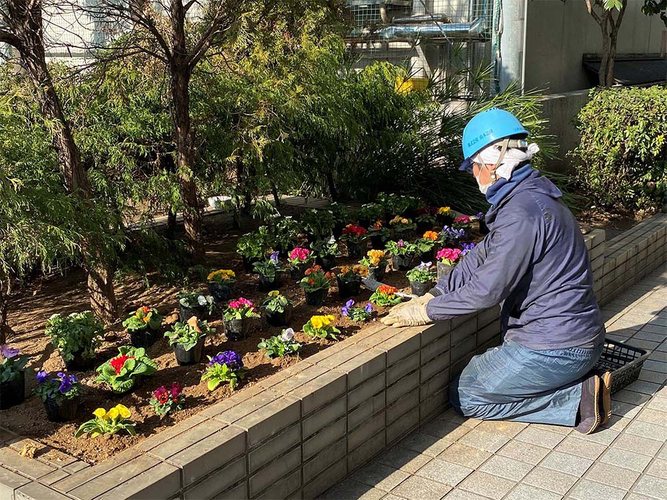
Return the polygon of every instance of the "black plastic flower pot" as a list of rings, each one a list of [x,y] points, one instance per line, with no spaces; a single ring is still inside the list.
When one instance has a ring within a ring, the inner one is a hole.
[[[361,280],[349,282],[342,281],[340,278],[337,278],[338,285],[339,295],[343,299],[359,295],[360,291],[361,284]]]
[[[179,314],[181,322],[183,323],[187,322],[190,318],[195,316],[199,319],[205,319],[208,315],[205,307],[201,307],[191,308],[185,307],[181,305],[180,308],[180,314]]]
[[[238,341],[243,340],[247,338],[249,333],[251,324],[249,319],[233,319],[231,320],[223,320],[225,331],[225,335],[229,341]]]
[[[20,371],[14,379],[0,384],[0,410],[8,409],[23,402],[25,399],[25,375],[23,371]]]
[[[83,356],[83,350],[72,353],[74,357],[70,360],[65,362],[66,368],[71,371],[84,371],[89,369],[93,367],[95,362],[95,358],[89,358]]]
[[[446,225],[451,227],[453,223],[454,219],[454,217],[449,215],[444,215],[440,214],[436,216],[438,223],[442,226]]]
[[[285,307],[283,312],[274,312],[266,311],[266,320],[269,325],[275,327],[288,326],[290,322],[293,310],[293,306],[289,305]]]
[[[156,340],[156,336],[154,330],[148,328],[144,328],[146,329],[130,331],[130,337],[132,346],[139,348],[140,347],[147,348],[151,346]]]
[[[293,280],[300,280],[304,277],[306,269],[308,269],[309,265],[310,264],[305,263],[290,267],[290,278]]]
[[[311,292],[305,292],[306,304],[312,306],[318,307],[322,305],[327,294],[328,290],[326,289],[321,289]]]
[[[437,274],[438,280],[450,274],[453,269],[453,266],[450,266],[445,264],[441,262],[437,262]]]
[[[337,223],[334,227],[332,231],[335,238],[337,240],[342,236],[345,225],[340,223]]]
[[[432,262],[434,258],[433,256],[434,254],[434,249],[431,250],[426,252],[419,252],[418,257],[420,262]]]
[[[259,261],[259,259],[255,257],[253,257],[249,258],[244,256],[243,258],[242,256],[244,271],[247,273],[252,273],[253,269],[254,263]]]
[[[273,280],[265,276],[260,274],[259,277],[258,290],[262,292],[267,292],[280,289],[280,282],[279,277],[277,274]]]
[[[225,302],[231,298],[234,294],[235,284],[227,284],[212,282],[208,284],[208,289],[210,294],[214,299],[215,303]]]
[[[348,253],[348,257],[352,258],[357,259],[361,258],[365,252],[366,248],[367,248],[366,241],[360,243],[348,243],[347,246]]]
[[[329,256],[319,257],[319,255],[316,259],[316,263],[321,266],[323,270],[328,271],[329,271],[334,267],[336,266],[336,257],[334,256]]]
[[[411,264],[414,258],[414,254],[407,254],[403,255],[392,255],[392,259],[393,267],[398,270],[406,270],[410,269]]]
[[[379,236],[372,236],[370,237],[372,250],[373,249],[378,250],[382,250],[385,248],[385,244],[384,239],[383,237],[378,235]]]
[[[368,277],[373,280],[379,281],[383,280],[386,273],[386,266],[383,265],[383,266],[375,268],[371,267],[370,269],[369,267],[369,273]]]
[[[433,288],[433,282],[425,282],[427,283],[410,281],[410,283],[412,294],[416,295],[420,297],[425,295],[427,292]]]
[[[371,223],[370,219],[366,218],[359,218],[358,220],[358,224],[360,227],[367,228],[371,225]]]
[[[78,396],[71,399],[65,399],[58,401],[53,398],[48,398],[44,402],[44,406],[48,420],[55,422],[65,422],[75,420],[80,402],[80,397]]]
[[[201,338],[190,350],[185,350],[182,344],[175,344],[172,346],[177,361],[179,365],[190,365],[198,363],[202,360],[205,342],[205,338]]]
[[[394,230],[394,238],[395,240],[399,240],[401,239],[406,241],[411,240],[415,237],[415,231],[413,230],[406,230],[404,231]]]

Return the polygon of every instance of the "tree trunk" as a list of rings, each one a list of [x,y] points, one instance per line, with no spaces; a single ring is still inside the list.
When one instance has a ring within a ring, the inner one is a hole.
[[[92,196],[91,188],[69,123],[65,117],[60,99],[56,92],[46,63],[42,27],[42,3],[38,1],[29,4],[22,2],[8,2],[9,17],[14,21],[12,28],[18,40],[16,48],[20,55],[21,63],[35,88],[38,101],[42,115],[52,122],[52,139],[63,173],[65,184],[70,193],[88,203]],[[88,288],[91,294],[91,308],[106,322],[114,321],[116,314],[116,300],[113,285],[113,270],[105,261],[100,250],[96,248],[95,243],[84,238],[81,245],[83,251],[84,265],[88,274]]]
[[[194,165],[194,152],[191,125],[190,112],[189,89],[190,73],[186,65],[175,64],[172,66],[171,85],[172,97],[174,108],[174,122],[177,151],[177,167],[179,174],[180,194],[185,207],[183,214],[183,219],[186,238],[186,243],[193,258],[197,262],[201,262],[205,255],[203,243],[202,222],[202,207],[194,177],[193,169]]]
[[[326,172],[326,177],[329,193],[333,202],[338,200],[338,194],[336,189],[334,180],[333,173],[329,171]]]
[[[9,286],[5,287],[3,280],[0,280],[0,345],[7,343],[10,336],[14,336],[14,332],[9,326],[7,320],[9,303],[8,305]]]
[[[598,74],[599,78],[599,85],[602,87],[609,87],[610,85],[607,80],[609,63],[611,52],[610,41],[608,29],[608,25],[610,13],[605,11],[602,18],[602,24],[601,28],[602,34],[602,57]]]
[[[281,202],[277,187],[274,183],[271,183],[271,189],[274,200],[277,209],[281,206]]]

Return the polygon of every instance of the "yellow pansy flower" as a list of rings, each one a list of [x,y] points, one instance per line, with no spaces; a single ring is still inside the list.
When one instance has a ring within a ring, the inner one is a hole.
[[[322,316],[313,316],[310,321],[313,328],[318,329],[322,328],[323,325]]]
[[[128,408],[121,404],[119,404],[113,409],[116,409],[121,417],[125,419],[130,417],[131,413]]]
[[[112,407],[106,415],[105,418],[114,419],[118,418],[119,414],[119,412],[117,408],[115,406],[113,409]]]
[[[438,214],[446,214],[450,212],[451,210],[449,206],[445,206],[447,207],[440,207],[438,210]]]
[[[97,408],[93,413],[94,416],[98,418],[104,418],[106,414],[106,410],[103,408]]]

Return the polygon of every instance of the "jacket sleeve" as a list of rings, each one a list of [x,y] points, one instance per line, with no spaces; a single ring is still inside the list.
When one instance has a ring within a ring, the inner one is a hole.
[[[429,291],[432,295],[437,296],[449,293],[465,285],[474,274],[475,270],[483,263],[486,255],[486,249],[487,237],[485,240],[473,248],[462,260],[458,265],[453,268],[449,274],[440,278],[434,288]]]
[[[518,217],[511,219],[488,235],[487,251],[486,258],[475,269],[470,266],[450,278],[446,291],[428,302],[427,313],[432,320],[444,320],[457,316],[477,312],[495,306],[506,298],[532,266],[536,244],[540,231],[538,222],[528,217],[524,218]],[[450,289],[449,285],[456,285],[463,282],[463,285]],[[463,275],[469,273],[468,277]]]

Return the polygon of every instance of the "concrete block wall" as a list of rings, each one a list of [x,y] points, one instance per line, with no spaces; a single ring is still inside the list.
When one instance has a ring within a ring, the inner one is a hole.
[[[54,460],[48,452],[30,460],[17,454],[22,440],[16,435],[0,432],[0,500],[37,499],[208,499],[314,498],[447,408],[449,381],[477,354],[502,342],[498,307],[426,327],[395,329],[375,323],[353,336],[214,405],[102,463],[91,467],[71,457]],[[633,280],[665,260],[665,230],[667,218],[663,213],[606,245],[603,231],[596,230],[585,236],[594,272],[596,292],[606,301]]]

